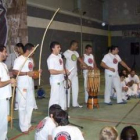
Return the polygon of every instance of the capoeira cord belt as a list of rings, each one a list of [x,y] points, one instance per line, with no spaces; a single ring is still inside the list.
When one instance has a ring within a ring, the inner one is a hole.
[[[140,102],[140,99],[128,112],[116,125],[115,127],[117,128],[128,115],[133,111]]]

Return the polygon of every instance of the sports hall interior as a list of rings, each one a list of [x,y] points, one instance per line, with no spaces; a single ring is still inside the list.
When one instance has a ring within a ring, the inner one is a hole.
[[[127,104],[121,105],[117,104],[116,100],[112,99],[113,105],[109,106],[104,104],[104,92],[105,86],[104,69],[100,65],[102,59],[105,54],[108,53],[108,48],[112,45],[119,46],[119,54],[123,61],[124,60],[129,67],[135,67],[136,72],[139,76],[140,72],[140,56],[139,52],[140,42],[140,0],[26,0],[27,12],[27,19],[28,41],[29,42],[40,46],[42,41],[44,32],[51,19],[58,7],[60,10],[54,18],[52,23],[47,31],[43,44],[42,62],[41,67],[42,70],[41,83],[40,87],[44,88],[45,94],[45,98],[41,99],[37,98],[37,88],[35,91],[36,100],[38,109],[33,111],[32,122],[33,128],[29,132],[29,134],[25,134],[21,133],[18,124],[18,112],[14,111],[13,129],[10,128],[10,124],[9,122],[8,135],[9,140],[34,140],[35,129],[36,125],[45,117],[48,115],[48,103],[50,95],[49,74],[46,61],[51,52],[50,51],[49,44],[53,41],[58,41],[61,45],[61,51],[63,52],[69,48],[70,42],[72,40],[77,40],[79,45],[78,52],[81,57],[84,52],[86,44],[89,44],[93,46],[93,54],[95,58],[97,65],[100,70],[100,90],[98,93],[99,108],[95,107],[92,109],[88,109],[86,104],[84,102],[84,84],[82,71],[78,63],[79,90],[79,94],[78,99],[80,105],[83,105],[83,108],[76,108],[70,107],[68,111],[70,118],[70,122],[83,127],[83,129],[79,129],[83,132],[85,140],[98,140],[100,130],[105,126],[113,126],[117,129],[120,135],[121,130],[126,126],[133,126],[137,131],[140,138],[140,98],[133,97],[127,101]],[[38,48],[35,52],[34,57],[35,65],[35,69],[38,69],[39,61],[39,57],[40,49]],[[38,89],[38,80],[35,80],[35,84]],[[121,66],[119,66],[119,70],[123,70]]]

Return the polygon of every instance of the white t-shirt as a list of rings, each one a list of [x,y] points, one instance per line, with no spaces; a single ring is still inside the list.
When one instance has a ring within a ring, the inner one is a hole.
[[[18,76],[17,83],[17,87],[21,87],[28,88],[30,87],[33,88],[34,82],[31,76],[30,78],[28,75],[23,75],[25,76]],[[22,55],[17,58],[16,59],[14,62],[13,70],[18,70],[18,72],[21,68],[21,67],[24,63],[26,59],[27,58]],[[26,72],[33,71],[34,63],[33,64],[33,59],[32,58],[28,58],[28,59],[22,69],[21,72]]]
[[[128,76],[129,81],[133,81],[132,80],[136,83],[138,83],[136,84],[140,83],[140,80],[138,76],[136,75],[133,76],[135,77],[131,77],[130,73]]]
[[[2,82],[4,82],[10,80],[10,78],[7,66],[5,66],[7,65],[2,62],[0,62],[0,77]],[[12,97],[11,96],[11,84],[9,84],[3,87],[0,87],[0,99],[4,99]]]
[[[35,136],[35,140],[48,140],[48,135],[52,135],[53,131],[56,127],[55,123],[53,121],[50,117],[47,117],[43,119],[38,125],[36,129]]]
[[[84,140],[84,138],[81,132],[77,127],[73,126],[66,125],[68,126],[58,126],[58,127],[54,129],[53,134],[53,140],[58,140],[62,139],[67,140]]]
[[[51,69],[58,70],[63,70],[64,69],[63,65],[63,61],[60,54],[56,55],[52,54],[48,57],[47,61],[48,69],[51,70]],[[51,73],[50,78],[50,83],[55,83],[62,82],[64,79],[64,74],[61,74],[53,75]]]
[[[118,73],[118,63],[121,62],[121,57],[120,59],[119,55],[114,55],[110,53],[106,54],[102,60],[102,62],[104,62],[108,67],[116,69],[115,70],[115,72],[113,72],[107,69],[105,69],[105,73],[109,74],[110,75],[117,75]]]
[[[94,57],[91,53],[90,55],[84,54],[84,62],[89,66],[94,67]],[[87,73],[89,71],[87,70],[83,70],[83,73]]]
[[[77,72],[77,60],[79,57],[79,55],[77,51],[74,51],[68,50],[64,52],[64,55],[66,59],[66,68],[69,70],[73,68],[74,67],[74,69],[72,71],[72,73]]]

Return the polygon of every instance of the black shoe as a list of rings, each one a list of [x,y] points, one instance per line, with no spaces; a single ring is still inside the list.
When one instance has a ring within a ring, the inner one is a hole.
[[[127,100],[130,100],[130,96],[129,97],[128,95]]]
[[[118,104],[128,104],[126,103],[128,102],[125,101],[117,103]]]
[[[112,102],[108,102],[110,103],[104,103],[107,105],[112,105]]]

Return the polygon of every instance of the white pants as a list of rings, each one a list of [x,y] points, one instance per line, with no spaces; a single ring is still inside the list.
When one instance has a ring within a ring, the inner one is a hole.
[[[59,83],[51,83],[51,90],[49,103],[49,107],[54,104],[56,104],[60,105],[63,110],[66,110],[66,95],[65,94],[63,81]]]
[[[137,84],[133,84],[130,88],[132,91],[132,95],[131,93],[132,97],[134,95],[138,96],[138,85]]]
[[[84,85],[85,97],[85,103],[87,103],[88,99],[87,84],[88,73],[83,73],[84,81]]]
[[[122,91],[121,86],[120,79],[119,75],[114,75],[116,76],[110,75],[109,75],[105,73],[105,96],[104,94],[105,97],[104,102],[106,103],[110,103],[111,102],[110,98],[112,90],[112,84],[113,84],[116,91],[117,97],[117,103],[123,102],[122,101]]]
[[[7,117],[9,114],[9,100],[4,99],[0,99],[0,140],[5,140],[7,138],[8,124]]]
[[[22,132],[28,131],[31,126],[31,122],[32,112],[35,105],[36,104],[34,94],[34,89],[32,88],[17,88],[16,91],[17,95],[18,105],[19,109],[18,107],[19,119],[19,126]]]
[[[78,94],[79,90],[78,79],[77,72],[73,72],[75,73],[71,73],[69,76],[69,80],[70,79],[72,86],[71,84],[72,88],[71,86],[72,89],[72,106],[74,107],[79,106],[78,101]],[[68,92],[68,107],[70,107],[70,91],[71,89],[69,89]]]

